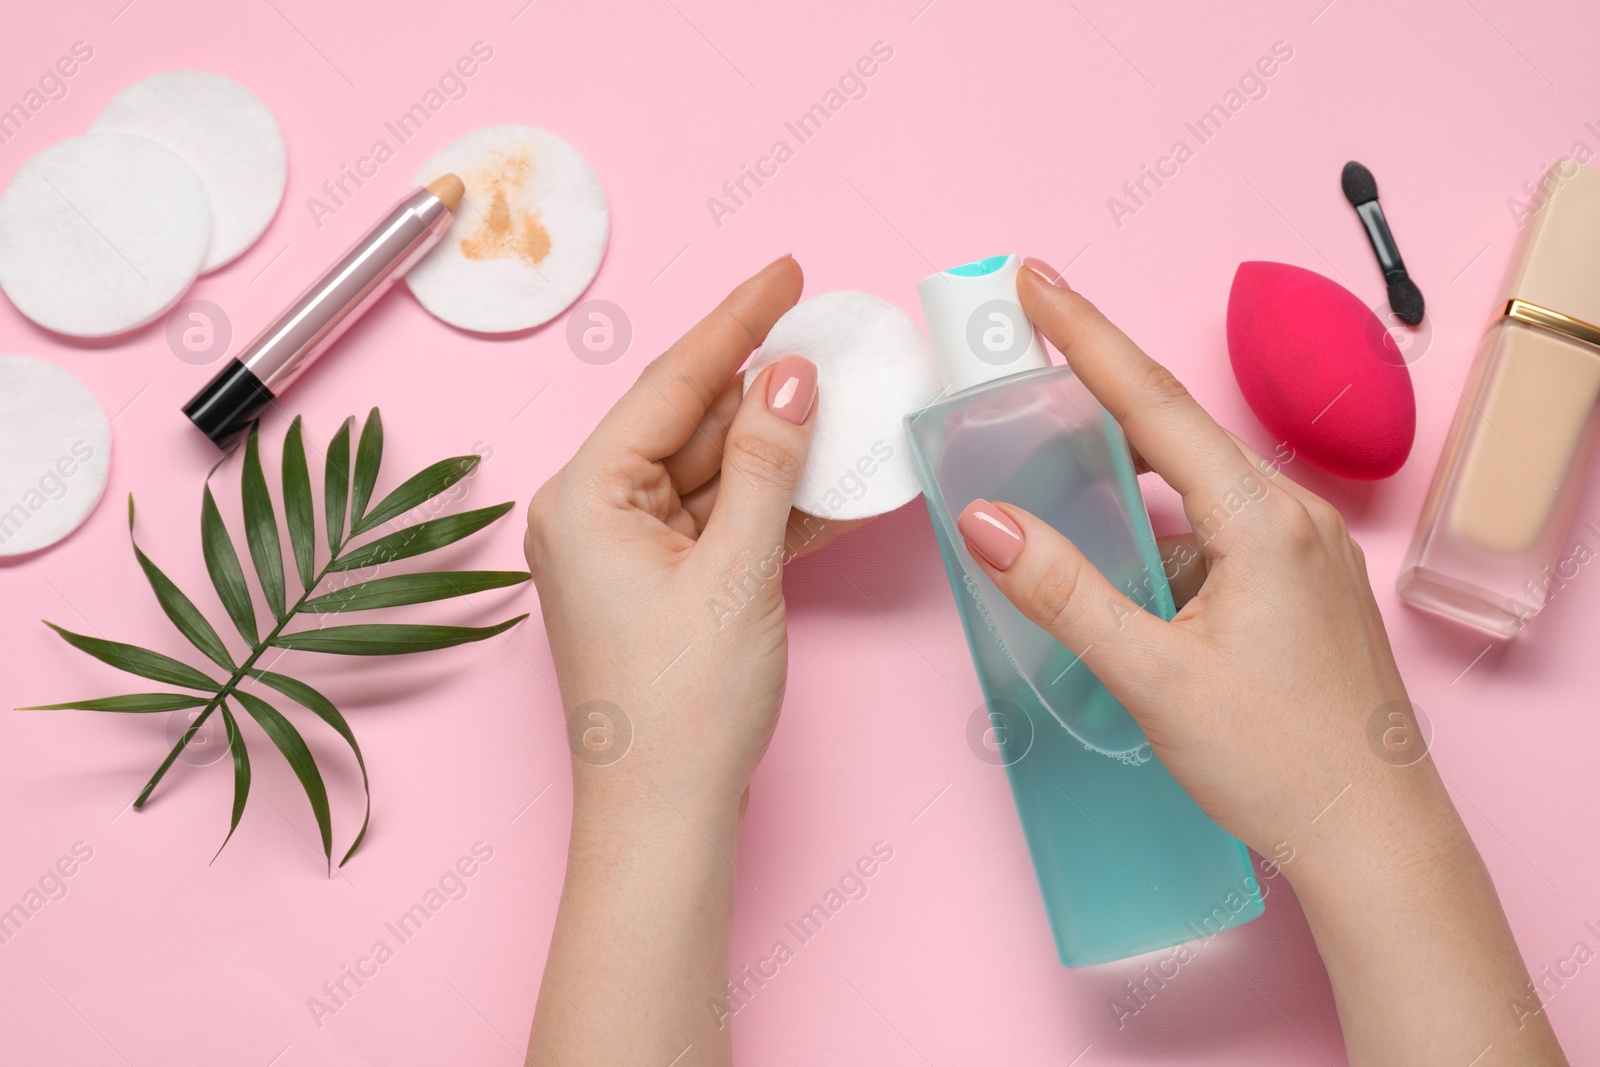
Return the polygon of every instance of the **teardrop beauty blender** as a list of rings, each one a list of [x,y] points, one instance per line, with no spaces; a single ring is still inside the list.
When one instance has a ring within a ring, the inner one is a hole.
[[[68,371],[44,361],[22,356],[0,355],[0,557],[37,551],[66,537],[87,518],[101,498],[107,484],[111,451],[111,428],[103,409],[86,386]]]
[[[212,235],[200,272],[208,273],[237,258],[262,235],[278,210],[286,186],[286,151],[275,117],[253,93],[227,77],[203,71],[172,71],[145,78],[116,94],[94,122],[93,132],[123,132],[147,137],[173,150],[195,171],[206,191],[212,214]]]
[[[464,136],[433,157],[419,171],[417,185],[428,184],[448,172],[461,176],[467,192],[448,231],[429,255],[406,275],[406,282],[426,310],[453,326],[482,333],[514,332],[541,325],[564,311],[587,287],[599,269],[608,238],[609,216],[605,193],[595,172],[576,149],[552,133],[522,125],[485,128]]]
[[[93,133],[57,142],[23,163],[0,198],[0,286],[20,312],[46,329],[69,336],[95,338],[118,335],[151,322],[175,305],[196,277],[210,241],[210,210],[205,190],[192,169],[173,151],[147,138],[125,133]]]
[[[853,520],[884,514],[918,497],[920,490],[903,418],[927,405],[943,387],[930,342],[913,320],[897,307],[871,294],[840,291],[817,295],[799,303],[780,318],[748,363],[743,384],[747,392],[763,368],[788,355],[800,355],[816,365],[818,397],[810,452],[793,504],[800,510],[824,519]]]
[[[1282,263],[1252,261],[1239,264],[1230,295],[1227,319],[1227,339],[1233,370],[1244,398],[1265,428],[1309,463],[1344,478],[1371,480],[1389,477],[1402,466],[1412,446],[1415,429],[1415,399],[1408,369],[1381,322],[1353,293],[1315,272]]]

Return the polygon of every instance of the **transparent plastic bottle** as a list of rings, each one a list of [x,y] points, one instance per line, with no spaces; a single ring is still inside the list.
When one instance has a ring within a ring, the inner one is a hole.
[[[906,419],[929,510],[988,708],[1001,762],[1005,764],[1061,961],[1068,967],[1102,963],[1216,934],[1262,914],[1263,900],[1245,848],[1206,816],[1155,758],[1133,718],[1074,654],[1016,610],[973,562],[955,525],[958,512],[977,496],[1025,507],[1067,535],[1106,576],[1146,609],[1169,619],[1175,611],[1122,431],[1066,366],[1052,366],[1016,298],[1017,258],[1009,256],[982,260],[933,275],[919,287],[934,346],[954,394]]]

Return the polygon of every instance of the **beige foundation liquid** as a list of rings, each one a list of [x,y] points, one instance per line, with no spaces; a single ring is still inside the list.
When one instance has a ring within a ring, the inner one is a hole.
[[[1508,278],[1504,302],[1481,345],[1398,583],[1399,595],[1408,602],[1503,636],[1517,632],[1543,607],[1553,589],[1569,578],[1563,559],[1580,553],[1564,543],[1600,432],[1600,272],[1600,171],[1562,160],[1550,170],[1544,187],[1552,190],[1531,224]]]

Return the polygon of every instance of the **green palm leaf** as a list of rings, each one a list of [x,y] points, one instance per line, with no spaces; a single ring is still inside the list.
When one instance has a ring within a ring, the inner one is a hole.
[[[428,500],[449,488],[471,473],[478,466],[479,458],[475,455],[450,458],[431,465],[399,486],[375,506],[352,530],[352,536],[368,531]]]
[[[221,703],[220,708],[226,730],[226,735],[233,763],[234,777],[234,793],[228,835],[213,857],[212,863],[230,840],[240,821],[247,802],[251,780],[251,771],[247,749],[236,721],[226,703]]]
[[[336,731],[349,744],[361,771],[366,799],[366,811],[360,830],[339,864],[341,868],[353,855],[364,839],[370,821],[371,805],[370,783],[363,755],[354,735],[343,716],[328,698],[312,687],[293,678],[268,671],[252,671],[252,677],[288,697],[314,713]]]
[[[136,646],[73,633],[45,620],[45,624],[57,633],[72,646],[111,666],[152,680],[213,693],[222,687],[216,682],[187,664],[162,654]]]
[[[282,450],[282,478],[285,516],[297,569],[303,591],[309,591],[314,583],[315,553],[315,527],[310,480],[303,442],[300,417],[296,416],[289,427]]]
[[[359,530],[378,477],[383,446],[383,430],[379,409],[372,408],[361,433],[355,461],[354,478],[351,500],[351,519],[352,537]]]
[[[326,696],[295,678],[256,666],[269,648],[350,655],[389,655],[449,648],[503,634],[527,615],[484,627],[396,624],[345,625],[291,633],[284,631],[296,614],[331,614],[438,601],[528,582],[527,571],[437,571],[379,577],[316,595],[327,576],[420,555],[469,537],[510,512],[511,503],[430,519],[350,550],[347,542],[411,511],[469,476],[480,461],[474,456],[457,456],[429,465],[372,505],[384,445],[381,416],[375,407],[366,420],[352,461],[353,419],[346,419],[327,448],[322,489],[329,560],[318,570],[313,491],[300,418],[292,420],[281,453],[284,521],[301,591],[290,601],[276,511],[261,463],[259,427],[251,427],[241,461],[241,494],[245,542],[271,616],[263,633],[239,554],[207,481],[201,500],[201,544],[207,572],[222,605],[249,649],[237,665],[214,627],[193,602],[145,554],[133,536],[134,508],[129,500],[130,538],[136,559],[165,614],[184,637],[228,675],[220,682],[180,660],[139,646],[78,634],[48,623],[69,644],[104,663],[144,678],[194,691],[135,693],[38,706],[24,710],[83,710],[129,713],[161,713],[200,708],[133,802],[141,809],[213,711],[221,714],[232,756],[234,792],[225,847],[239,826],[250,792],[253,771],[236,712],[242,707],[290,763],[313,809],[331,873],[332,827],[327,790],[312,753],[293,724],[262,697],[238,688],[248,679],[284,695],[329,725],[349,745],[361,772],[367,804],[361,827],[340,862],[346,864],[365,841],[372,809],[369,776],[363,753],[346,719]]]
[[[456,542],[486,527],[514,508],[512,501],[503,504],[428,520],[385,536],[356,549],[330,564],[330,571],[343,571],[383,564],[426,553]]]
[[[208,572],[221,601],[241,636],[253,647],[259,642],[253,605],[237,554],[208,485],[203,489],[202,510],[202,548]]]
[[[236,690],[234,695],[282,753],[299,779],[309,801],[319,829],[323,849],[331,873],[331,819],[326,789],[313,757],[301,736],[291,723],[266,701],[244,690]]]
[[[325,503],[325,518],[330,556],[338,553],[345,540],[345,522],[350,481],[350,439],[353,420],[347,418],[333,438],[326,453],[324,489]]]
[[[286,614],[285,588],[280,544],[276,519],[260,459],[257,426],[252,425],[247,442],[242,469],[242,499],[247,544],[264,594],[275,618],[282,620]]]
[[[307,601],[300,609],[302,613],[319,614],[375,609],[442,600],[527,582],[531,576],[528,572],[483,571],[427,572],[386,577],[347,587]]]
[[[180,632],[201,652],[226,671],[232,671],[234,664],[219,636],[189,598],[141,551],[133,537],[134,513],[134,500],[130,493],[128,512],[130,539],[136,559],[146,576],[164,612]]]
[[[333,654],[368,656],[393,655],[435,650],[483,640],[504,632],[526,618],[525,614],[495,625],[481,628],[433,625],[389,624],[366,624],[332,627],[280,635],[270,643],[278,647]]]
[[[18,708],[23,711],[66,710],[85,710],[132,713],[148,713],[167,712],[201,706],[210,702],[211,697],[172,693],[148,693],[106,697],[65,703]]]

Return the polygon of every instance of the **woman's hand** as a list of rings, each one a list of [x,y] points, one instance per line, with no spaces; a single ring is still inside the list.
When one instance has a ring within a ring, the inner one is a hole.
[[[738,369],[802,291],[801,269],[784,256],[745,282],[641,375],[564,468],[540,489],[529,506],[526,548],[557,670],[573,755],[573,820],[567,875],[528,1052],[530,1064],[724,1064],[730,1055],[727,967],[741,797],[775,729],[787,674],[787,637],[780,571],[789,557],[823,545],[841,530],[790,509],[806,459],[817,396],[814,366],[792,355],[763,370],[744,395]]]
[[[1064,536],[1019,508],[979,501],[968,507],[959,524],[991,578],[1026,614],[1075,651],[1136,717],[1160,760],[1213,819],[1266,857],[1278,859],[1308,845],[1326,805],[1351,801],[1406,782],[1420,795],[1439,793],[1439,783],[1413,731],[1411,751],[1385,763],[1365,743],[1368,724],[1394,710],[1412,714],[1368,580],[1363,555],[1334,507],[1290,479],[1213,421],[1165,368],[1155,363],[1080,295],[1052,283],[1033,260],[1018,282],[1025,310],[1124,430],[1143,470],[1153,470],[1178,491],[1193,532],[1161,542],[1179,613],[1170,624],[1144,611],[1102,576]],[[1420,763],[1401,774],[1396,762]],[[1346,822],[1330,818],[1322,833]]]
[[[738,369],[801,292],[802,270],[786,256],[748,280],[643,373],[564,468],[539,490],[528,509],[527,556],[538,590],[573,741],[577,788],[660,792],[673,799],[739,798],[772,734],[784,690],[787,652],[781,565],[793,554],[822,545],[837,531],[791,511],[792,496],[805,464],[816,397],[814,366],[795,356],[763,371],[745,396]]]
[[[1352,1063],[1464,1064],[1493,1047],[1497,1063],[1564,1063],[1528,981],[1494,890],[1421,739],[1367,576],[1364,559],[1335,508],[1281,473],[1211,419],[1182,386],[1045,265],[1030,259],[1017,284],[1024,310],[1123,429],[1141,461],[1179,492],[1193,533],[1163,541],[1178,614],[1168,623],[1124,597],[1062,534],[1021,509],[979,499],[965,509],[958,524],[981,567],[1022,611],[1075,651],[1139,721],[1159,759],[1211,817],[1277,865],[1295,885],[1331,975]]]

